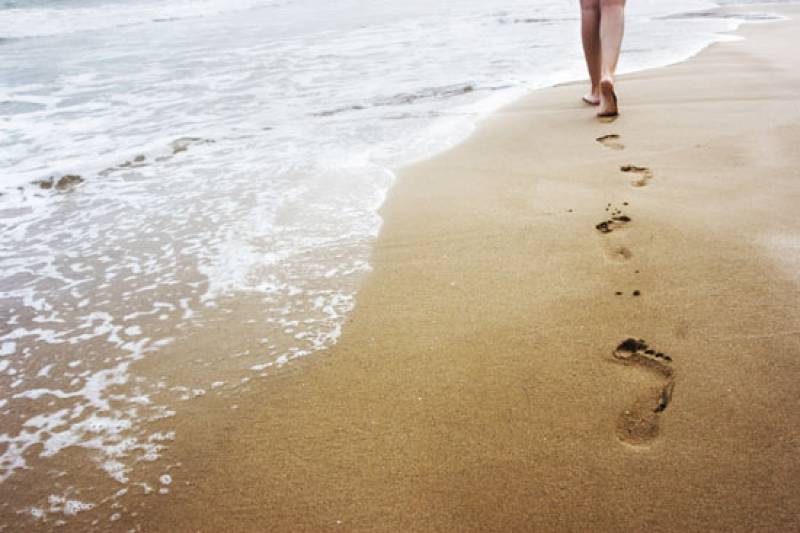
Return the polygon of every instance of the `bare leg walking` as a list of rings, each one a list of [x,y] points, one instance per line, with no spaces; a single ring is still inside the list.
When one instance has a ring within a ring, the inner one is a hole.
[[[581,21],[582,42],[587,66],[590,75],[591,85],[591,91],[583,97],[583,100],[590,105],[599,105],[600,101],[599,90],[602,66],[601,59],[600,22],[600,7],[599,0],[581,0],[581,10],[582,14]]]
[[[614,88],[614,78],[619,57],[624,30],[624,12],[625,0],[600,0],[601,9],[600,32],[600,37],[602,53],[602,60],[600,90],[600,106],[598,116],[613,116],[618,115],[617,100]]]
[[[624,14],[625,0],[581,0],[582,26],[582,38],[585,57],[592,85],[591,93],[583,98],[585,102],[595,105],[599,105],[598,116],[614,116],[618,114],[617,100],[614,88],[614,80],[624,32]]]

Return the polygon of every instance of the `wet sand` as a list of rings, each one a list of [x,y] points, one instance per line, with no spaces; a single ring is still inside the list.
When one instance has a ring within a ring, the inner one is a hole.
[[[252,388],[237,411],[197,403],[197,413],[183,422],[170,453],[182,463],[169,497],[150,496],[143,517],[147,531],[787,531],[800,529],[800,414],[796,386],[800,375],[800,107],[800,59],[790,43],[796,42],[797,21],[743,26],[744,41],[716,44],[686,63],[623,77],[618,84],[623,115],[613,122],[599,122],[581,101],[582,84],[539,91],[487,120],[466,143],[402,172],[381,212],[385,222],[371,260],[374,266],[338,345],[324,354],[298,361]],[[239,343],[245,332],[234,322],[195,340],[197,348]],[[795,17],[797,7],[770,8]]]

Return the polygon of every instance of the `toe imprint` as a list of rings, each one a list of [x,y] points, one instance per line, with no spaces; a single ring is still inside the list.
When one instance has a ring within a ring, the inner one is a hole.
[[[630,222],[632,219],[621,211],[609,203],[606,209],[610,216],[607,220],[596,224],[595,228],[600,232],[606,234],[623,227]]]

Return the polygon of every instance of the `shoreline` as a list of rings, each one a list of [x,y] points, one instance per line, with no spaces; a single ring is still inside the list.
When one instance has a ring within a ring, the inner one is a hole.
[[[372,256],[372,268],[338,344],[313,361],[299,361],[263,387],[267,397],[226,420],[208,443],[174,444],[193,487],[147,517],[148,525],[167,530],[383,531],[508,530],[787,530],[797,527],[800,492],[795,488],[798,415],[791,406],[797,376],[798,284],[791,274],[797,263],[791,244],[800,230],[796,218],[800,111],[791,107],[800,84],[794,58],[779,44],[797,29],[798,8],[773,6],[796,19],[739,28],[748,40],[713,44],[687,62],[621,77],[622,116],[613,124],[600,123],[579,102],[580,91],[573,85],[544,89],[494,114],[464,144],[402,171],[381,211],[385,222]],[[602,234],[595,226],[609,219],[606,208],[620,210],[631,219]],[[625,149],[600,145],[595,138],[616,133]],[[627,338],[645,338],[649,347],[623,348]]]

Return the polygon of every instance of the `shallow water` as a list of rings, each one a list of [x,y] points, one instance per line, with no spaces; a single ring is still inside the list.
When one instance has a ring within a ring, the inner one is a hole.
[[[480,117],[531,89],[584,77],[574,0],[405,2],[296,0],[176,1],[6,1],[0,8],[0,185],[0,471],[3,517],[23,515],[51,524],[93,511],[99,501],[81,496],[91,472],[112,481],[105,501],[132,487],[170,492],[167,466],[153,478],[152,467],[176,435],[168,420],[182,415],[182,404],[213,391],[235,401],[238,388],[297,358],[334,344],[354,303],[357,284],[369,270],[369,249],[381,225],[377,210],[393,180],[392,169],[443,150],[467,137]],[[686,16],[686,11],[712,8],[708,2],[642,0],[631,4],[621,72],[683,60],[738,25],[744,17]],[[145,378],[136,365],[158,366],[171,347],[209,328],[212,315],[237,312],[238,300],[257,301],[246,321],[258,335],[258,348],[204,359],[203,371],[184,367],[162,379]],[[33,502],[9,496],[30,479],[57,479],[50,494]]]

